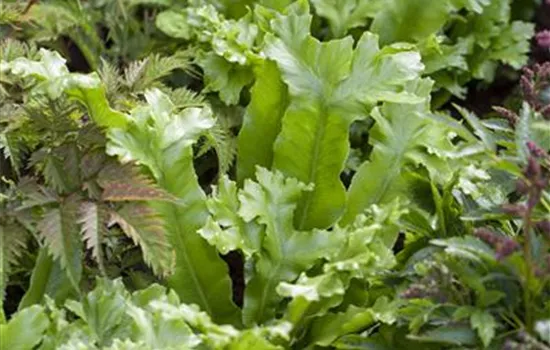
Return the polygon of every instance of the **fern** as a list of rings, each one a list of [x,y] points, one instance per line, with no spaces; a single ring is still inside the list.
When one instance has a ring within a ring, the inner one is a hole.
[[[103,83],[106,88],[106,95],[111,103],[115,102],[116,95],[120,93],[121,85],[121,73],[119,68],[113,63],[105,59],[101,59],[101,63],[98,69],[98,74]]]
[[[176,108],[181,109],[192,107],[201,107],[206,105],[206,103],[203,96],[195,92],[183,87],[176,89],[165,91],[169,96]]]
[[[124,165],[126,166],[114,165],[105,167],[100,173],[98,177],[98,182],[103,189],[102,200],[114,202],[139,201],[168,201],[175,200],[175,197],[157,186],[146,176],[142,174],[131,164]]]
[[[117,224],[122,229],[125,234],[133,240],[135,244],[141,247],[145,261],[152,266],[155,273],[162,276],[166,276],[170,274],[174,268],[175,260],[175,255],[166,237],[162,220],[156,212],[146,204],[137,204],[133,203],[124,205],[121,209],[110,213],[110,226]]]
[[[38,230],[41,237],[48,248],[52,256],[60,261],[62,266],[67,272],[69,278],[75,290],[80,290],[79,285],[82,273],[82,246],[77,223],[78,219],[78,212],[80,204],[78,196],[73,196],[67,198],[56,208],[51,209],[46,213],[38,224]]]
[[[34,43],[21,41],[15,39],[9,38],[4,38],[0,43],[0,55],[1,59],[7,61],[11,61],[19,57],[26,57],[30,59],[38,59],[38,48]]]
[[[192,63],[190,53],[186,51],[179,51],[170,56],[163,56],[156,54],[148,56],[143,74],[138,81],[134,89],[138,91],[143,91],[149,88],[158,87],[159,81],[178,69],[185,71],[190,71]]]
[[[13,136],[6,132],[2,132],[0,135],[0,150],[3,151],[4,157],[10,161],[13,170],[17,176],[20,176],[20,170],[22,167],[22,156],[24,152],[24,144],[18,140]],[[1,153],[0,151],[0,157]]]
[[[22,253],[26,247],[29,236],[25,228],[18,224],[13,222],[12,223],[4,224],[0,222],[0,306],[2,305],[2,301],[4,298],[4,292],[8,281],[8,277],[12,268],[17,265],[22,255]]]
[[[218,121],[206,134],[206,142],[202,144],[197,156],[201,156],[211,149],[214,149],[217,155],[218,161],[218,175],[222,175],[227,173],[235,160],[237,152],[237,141],[235,136],[230,129],[224,126]]]
[[[108,235],[107,225],[108,215],[107,208],[100,204],[92,202],[83,202],[80,207],[80,217],[77,223],[81,224],[81,231],[82,237],[86,245],[87,249],[91,250],[92,256],[97,262],[103,274],[106,274],[104,259],[101,246],[103,242],[103,238]]]

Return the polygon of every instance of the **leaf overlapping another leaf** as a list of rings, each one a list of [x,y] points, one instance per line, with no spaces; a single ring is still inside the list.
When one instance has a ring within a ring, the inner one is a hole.
[[[168,279],[168,284],[179,294],[183,301],[197,304],[217,321],[231,323],[238,322],[235,317],[238,311],[230,300],[230,282],[226,266],[214,250],[196,231],[204,225],[208,214],[205,202],[205,195],[199,185],[193,164],[193,153],[192,146],[203,132],[213,126],[214,121],[208,108],[188,108],[178,113],[175,107],[166,95],[155,89],[145,93],[148,105],[139,107],[132,113],[129,125],[126,129],[112,128],[109,132],[108,154],[117,156],[124,162],[133,162],[144,165],[150,170],[160,188],[176,198],[174,202],[151,202],[152,207],[161,215],[165,232],[172,247],[176,252],[175,271]]]
[[[18,77],[35,79],[34,85],[34,93],[41,94],[46,94],[49,98],[54,99],[59,98],[63,92],[70,97],[74,98],[84,104],[87,108],[91,116],[98,125],[106,127],[123,127],[126,123],[126,116],[120,112],[112,110],[109,106],[105,96],[104,88],[101,84],[99,77],[94,73],[88,75],[76,73],[69,73],[68,69],[65,65],[65,60],[56,52],[40,49],[40,61],[33,61],[23,57],[17,58],[10,62],[0,61],[0,73],[10,73]]]
[[[284,113],[281,130],[273,146],[273,167],[288,176],[296,178],[305,183],[314,183],[316,187],[301,200],[295,220],[299,229],[328,227],[335,222],[342,213],[345,201],[345,189],[339,178],[349,150],[347,138],[349,127],[354,120],[366,117],[373,106],[382,101],[405,103],[419,103],[423,98],[407,88],[411,83],[418,80],[423,67],[420,61],[420,55],[409,46],[392,46],[379,49],[376,36],[369,33],[363,34],[354,51],[351,37],[321,43],[310,35],[311,15],[297,11],[288,15],[277,14],[272,23],[274,33],[266,36],[266,56],[276,62],[289,91],[288,107]],[[249,118],[263,118],[262,114],[249,114]],[[245,120],[245,125],[252,122]]]

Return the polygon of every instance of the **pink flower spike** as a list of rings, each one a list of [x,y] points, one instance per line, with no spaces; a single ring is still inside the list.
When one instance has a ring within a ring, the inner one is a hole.
[[[550,48],[550,30],[542,30],[536,34],[536,40],[538,45],[542,48]]]

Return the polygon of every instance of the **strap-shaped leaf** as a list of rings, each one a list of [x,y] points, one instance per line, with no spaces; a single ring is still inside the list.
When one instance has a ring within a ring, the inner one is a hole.
[[[307,186],[293,178],[286,178],[281,172],[271,172],[263,168],[258,168],[256,174],[257,182],[247,179],[242,190],[237,193],[235,184],[225,179],[220,183],[212,198],[207,201],[213,216],[212,220],[199,232],[211,243],[216,245],[220,251],[235,250],[243,251],[251,267],[249,271],[247,287],[245,291],[243,318],[245,324],[250,325],[265,322],[275,315],[276,307],[281,298],[276,292],[277,285],[284,281],[290,282],[297,278],[300,273],[308,269],[318,260],[330,255],[338,249],[341,235],[323,230],[300,231],[294,229],[293,222],[294,213],[298,202],[304,191],[311,190],[313,186]]]
[[[145,94],[148,104],[134,111],[127,129],[111,129],[109,133],[108,153],[117,156],[125,162],[131,161],[147,166],[153,174],[159,186],[177,198],[177,202],[156,202],[153,207],[161,214],[168,239],[176,253],[175,273],[168,278],[168,283],[180,296],[184,302],[197,304],[218,322],[235,323],[238,310],[231,300],[231,288],[226,266],[217,253],[196,231],[206,223],[208,212],[205,202],[205,195],[200,187],[193,165],[193,153],[192,146],[201,134],[214,125],[209,109],[189,108],[178,114],[168,97],[158,90],[151,90]]]
[[[288,91],[286,86],[281,79],[280,73],[276,63],[267,60],[262,66],[256,68],[256,82],[251,91],[252,96],[251,101],[246,111],[238,138],[237,178],[241,184],[245,179],[254,177],[256,166],[271,168],[273,161],[273,144],[281,129],[281,122],[287,106]]]
[[[417,180],[412,174],[417,167],[425,167],[433,180],[437,183],[443,183],[449,181],[458,165],[466,161],[467,152],[460,153],[470,145],[470,141],[454,145],[451,141],[457,131],[464,132],[445,122],[444,118],[432,118],[427,101],[416,105],[409,105],[389,103],[373,111],[372,116],[376,122],[370,133],[370,139],[374,147],[370,156],[370,160],[361,165],[354,177],[348,192],[348,201],[345,213],[341,221],[343,225],[350,223],[367,208],[374,204],[386,203],[399,196],[414,199],[413,191]],[[420,96],[428,96],[430,89],[430,83],[420,83],[415,91]]]
[[[31,277],[29,287],[18,306],[18,310],[22,310],[32,305],[42,303],[46,295],[54,300],[57,304],[61,304],[73,293],[80,290],[75,290],[68,276],[68,273],[62,268],[60,263],[54,260],[46,248],[40,248]]]
[[[82,242],[80,238],[80,232],[77,224],[79,207],[80,203],[77,197],[74,195],[65,199],[60,204],[58,208],[54,208],[49,210],[38,224],[38,228],[40,235],[46,244],[50,253],[54,258],[59,260],[62,266],[67,272],[70,280],[76,290],[80,290],[79,285],[82,272]]]
[[[423,66],[420,61],[420,55],[409,46],[391,46],[379,49],[376,36],[367,32],[360,39],[354,51],[352,37],[321,43],[309,34],[311,19],[309,14],[292,14],[288,16],[278,15],[272,23],[275,34],[266,36],[266,55],[276,62],[289,89],[290,101],[282,122],[282,129],[275,142],[273,167],[288,176],[296,178],[302,182],[315,184],[314,190],[307,194],[300,202],[295,220],[299,229],[329,227],[342,213],[345,201],[345,189],[339,178],[349,151],[348,130],[351,123],[356,119],[365,117],[377,102],[388,101],[407,103],[418,103],[423,99],[407,91],[410,83],[418,79]]]

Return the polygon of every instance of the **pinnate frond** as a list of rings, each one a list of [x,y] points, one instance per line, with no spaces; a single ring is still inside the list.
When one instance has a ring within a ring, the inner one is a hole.
[[[51,255],[56,259],[60,261],[62,267],[66,270],[70,280],[74,287],[78,290],[78,286],[82,272],[82,244],[77,222],[78,217],[79,202],[77,196],[72,196],[65,199],[58,208],[50,209],[38,224],[38,230]]]
[[[125,201],[141,201],[158,200],[160,201],[173,200],[176,198],[157,186],[146,176],[140,173],[139,170],[130,164],[122,165],[116,164],[112,164],[101,171],[99,175],[99,182],[103,189],[102,199],[106,201],[112,201],[116,202]]]
[[[124,233],[134,241],[142,250],[144,259],[152,268],[157,275],[165,276],[169,275],[173,271],[175,262],[175,254],[169,243],[163,226],[163,222],[157,212],[147,205],[139,203],[130,203],[124,205],[120,210],[111,212],[110,217],[110,226],[116,224],[121,228]]]
[[[51,209],[46,213],[38,224],[38,230],[40,235],[47,247],[50,253],[54,258],[59,260],[62,266],[67,272],[70,279],[74,287],[78,289],[78,285],[82,271],[82,244],[77,222],[78,220],[79,200],[76,196],[72,196],[65,199],[57,208]]]
[[[0,301],[5,296],[3,295],[9,276],[12,267],[18,264],[18,261],[22,254],[26,246],[28,234],[24,227],[15,223],[4,225],[0,225]]]
[[[103,264],[103,257],[101,249],[102,238],[107,234],[108,212],[104,206],[100,204],[92,202],[84,202],[80,207],[80,216],[78,221],[81,226],[81,233],[87,249],[91,250],[92,256],[102,268]]]

